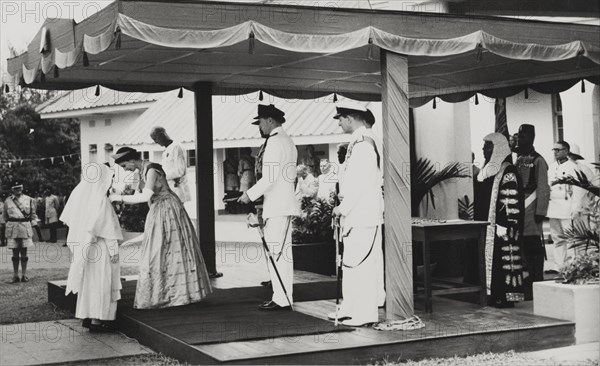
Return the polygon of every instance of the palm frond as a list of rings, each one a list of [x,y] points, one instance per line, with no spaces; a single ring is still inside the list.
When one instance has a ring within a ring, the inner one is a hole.
[[[473,220],[474,216],[474,203],[469,201],[469,196],[465,195],[463,200],[459,199],[458,200],[458,214],[460,219],[465,220]]]
[[[435,210],[435,197],[432,188],[446,180],[454,178],[458,178],[469,177],[468,170],[463,164],[455,162],[447,165],[440,171],[436,171],[435,165],[427,158],[420,158],[411,169],[411,188],[412,210],[413,214],[417,214],[419,204],[425,196],[429,196],[433,207]]]
[[[596,195],[596,196],[600,196],[600,186],[596,186],[591,183],[585,173],[579,171],[575,171],[576,177],[569,175],[558,179],[552,182],[552,185],[564,184],[576,186],[586,190]]]
[[[575,221],[571,227],[566,229],[564,233],[565,238],[569,241],[569,248],[575,248],[584,247],[586,251],[591,247],[598,249],[600,241],[599,232],[596,230],[592,229],[589,223],[585,221]]]

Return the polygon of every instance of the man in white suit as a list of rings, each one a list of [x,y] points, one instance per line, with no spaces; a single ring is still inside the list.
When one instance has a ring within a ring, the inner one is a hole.
[[[165,149],[162,154],[162,167],[165,172],[169,186],[174,193],[180,198],[183,203],[190,201],[191,197],[186,174],[187,170],[187,165],[184,151],[180,144],[174,142],[169,136],[163,127],[156,126],[152,130],[150,135],[154,142],[166,148]]]
[[[345,172],[340,182],[340,205],[333,210],[334,215],[342,218],[342,233],[344,242],[343,275],[342,289],[343,300],[337,319],[343,319],[342,324],[350,326],[360,326],[378,321],[378,307],[384,299],[383,274],[382,230],[383,218],[383,199],[381,186],[380,155],[370,129],[375,120],[370,111],[361,105],[346,103],[346,105],[337,107],[337,114],[333,117],[339,120],[339,124],[344,133],[352,133],[345,161]],[[328,317],[335,318],[335,312]]]
[[[264,155],[262,161],[262,176],[253,187],[243,193],[238,202],[247,204],[264,196],[263,210],[264,230],[264,235],[289,298],[289,302],[285,295],[284,290],[270,261],[268,263],[273,291],[272,299],[263,303],[258,307],[262,310],[285,310],[290,309],[293,302],[293,262],[291,236],[292,232],[291,219],[297,213],[294,190],[294,183],[296,176],[297,150],[292,140],[281,126],[285,121],[285,113],[272,105],[258,105],[258,114],[253,124],[258,125],[262,135],[268,136],[265,142]]]

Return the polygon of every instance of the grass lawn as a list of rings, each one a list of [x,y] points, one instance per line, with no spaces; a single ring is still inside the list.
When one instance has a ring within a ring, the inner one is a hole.
[[[550,359],[539,359],[527,357],[527,355],[510,351],[503,353],[486,353],[465,357],[443,358],[424,359],[420,361],[396,362],[384,361],[376,364],[387,366],[455,366],[519,366],[524,365],[531,366],[557,366],[561,365],[566,366],[595,366],[599,365],[598,360],[576,361],[566,361],[561,362]]]

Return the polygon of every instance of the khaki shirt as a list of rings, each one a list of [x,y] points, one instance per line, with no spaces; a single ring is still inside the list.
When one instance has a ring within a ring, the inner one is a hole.
[[[31,220],[37,220],[37,216],[35,212],[35,204],[32,198],[24,194],[17,198],[13,195],[11,195],[4,201],[4,210],[3,215],[6,222],[6,238],[13,239],[21,238],[24,239],[33,237],[31,222]],[[28,219],[28,221],[20,222],[10,220],[13,219]]]

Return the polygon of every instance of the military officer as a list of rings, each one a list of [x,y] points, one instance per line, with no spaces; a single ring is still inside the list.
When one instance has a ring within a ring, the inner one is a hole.
[[[339,120],[339,124],[344,132],[352,134],[345,161],[345,171],[340,183],[341,204],[333,209],[333,214],[342,218],[342,232],[344,244],[343,273],[342,287],[343,301],[338,318],[343,319],[342,324],[350,326],[360,326],[378,321],[378,308],[384,298],[383,281],[382,227],[383,221],[383,199],[381,185],[380,156],[370,128],[375,121],[371,112],[360,104],[346,103],[336,107],[337,113],[334,118]],[[332,313],[328,316],[333,319],[336,315]]]
[[[258,125],[262,135],[268,136],[264,146],[264,154],[262,158],[262,175],[255,185],[248,190],[239,198],[238,202],[246,204],[257,201],[260,197],[264,197],[262,217],[264,221],[264,236],[272,254],[282,281],[280,281],[270,261],[269,270],[273,291],[272,299],[263,303],[258,307],[262,310],[285,310],[290,309],[293,302],[293,260],[291,244],[291,219],[297,212],[295,201],[294,186],[298,153],[295,145],[282,127],[285,120],[285,113],[272,105],[258,105],[258,113],[253,124]],[[289,297],[288,301],[281,283],[282,282]]]
[[[37,216],[35,212],[35,204],[33,199],[23,193],[23,185],[19,182],[14,181],[11,187],[12,194],[4,201],[4,219],[6,222],[6,236],[8,248],[12,250],[13,254],[12,258],[14,274],[11,283],[22,282],[29,282],[27,275],[27,261],[28,263],[27,249],[33,246],[33,235],[31,223],[32,220],[37,220]],[[22,277],[18,277],[19,262],[21,265]]]

